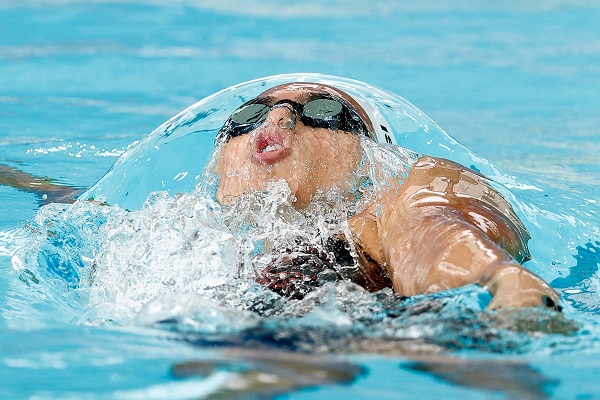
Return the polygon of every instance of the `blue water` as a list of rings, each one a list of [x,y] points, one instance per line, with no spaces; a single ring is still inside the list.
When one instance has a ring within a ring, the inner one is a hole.
[[[510,335],[474,314],[464,320],[447,312],[438,320],[415,320],[416,336],[430,337],[450,322],[449,336],[436,338],[450,353],[439,358],[395,352],[386,357],[368,351],[335,358],[319,354],[321,364],[343,362],[364,368],[349,383],[324,384],[287,395],[293,398],[369,397],[384,398],[545,398],[600,398],[598,343],[600,338],[598,285],[599,248],[596,233],[599,226],[600,156],[600,3],[547,1],[521,5],[468,1],[450,6],[446,2],[430,1],[410,6],[391,1],[279,2],[176,1],[10,1],[0,4],[0,162],[34,174],[53,178],[56,182],[84,188],[101,178],[121,153],[167,119],[204,96],[245,80],[281,73],[310,71],[356,78],[399,94],[420,108],[462,144],[493,163],[524,186],[518,192],[538,206],[540,212],[561,216],[552,231],[543,232],[541,242],[564,239],[569,256],[550,248],[537,254],[537,267],[562,272],[553,283],[568,302],[567,316],[583,327],[572,336],[538,334],[540,338]],[[39,293],[19,280],[10,259],[22,241],[18,229],[36,216],[39,205],[35,196],[0,185],[0,394],[4,398],[199,398],[245,371],[268,371],[269,361],[257,361],[257,354],[225,355],[214,342],[164,329],[81,325],[84,309],[73,292],[54,284],[55,291]],[[178,378],[170,371],[173,364],[199,359],[213,362],[208,378]],[[448,370],[461,371],[464,378],[485,369],[494,372],[479,379],[448,378]],[[409,320],[402,327],[404,340],[411,337]],[[221,359],[244,360],[237,369]],[[467,323],[481,328],[479,337]]]

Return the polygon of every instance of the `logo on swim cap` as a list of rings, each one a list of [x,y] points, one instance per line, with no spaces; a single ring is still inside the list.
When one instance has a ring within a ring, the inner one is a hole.
[[[364,110],[370,120],[373,130],[374,140],[379,143],[392,144],[398,145],[393,133],[388,127],[386,120],[379,111],[375,108],[371,102],[359,96],[353,95],[351,96]]]

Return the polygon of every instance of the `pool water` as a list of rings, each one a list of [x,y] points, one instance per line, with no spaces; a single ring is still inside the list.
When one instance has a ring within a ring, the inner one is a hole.
[[[287,318],[286,310],[272,317],[257,309],[218,306],[197,297],[160,296],[145,307],[119,307],[107,301],[89,309],[89,290],[67,276],[24,274],[14,267],[46,221],[65,237],[89,238],[86,222],[102,217],[103,210],[87,204],[71,210],[60,226],[60,206],[42,207],[34,195],[0,185],[0,394],[5,398],[180,398],[274,396],[290,398],[547,398],[600,398],[598,345],[600,238],[599,234],[600,110],[600,3],[548,1],[521,5],[467,1],[453,6],[437,0],[406,7],[395,2],[262,2],[160,1],[23,1],[0,4],[0,163],[74,187],[87,188],[94,184],[129,147],[167,119],[207,95],[243,81],[273,74],[311,71],[355,78],[394,92],[411,101],[468,148],[500,169],[503,183],[517,195],[533,231],[531,267],[561,292],[566,305],[565,320],[525,314],[507,319],[480,310],[486,294],[474,287],[398,303],[387,293],[343,302],[351,286],[326,287],[300,306],[310,310],[304,318]],[[236,290],[215,284],[203,293],[211,299]],[[149,210],[162,211],[173,198],[157,198]],[[266,293],[242,288],[264,302]],[[112,213],[112,226],[126,229]],[[357,331],[357,322],[376,330]],[[62,249],[76,248],[77,243],[62,243]],[[183,197],[195,207],[207,207]],[[270,324],[257,323],[256,314]]]

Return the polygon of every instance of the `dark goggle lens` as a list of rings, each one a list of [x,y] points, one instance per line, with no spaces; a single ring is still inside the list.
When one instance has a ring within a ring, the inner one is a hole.
[[[244,106],[234,112],[230,117],[233,122],[240,125],[251,124],[256,124],[262,122],[266,117],[270,109],[270,107],[264,104],[255,103]]]
[[[343,109],[343,105],[339,101],[331,99],[318,99],[308,102],[303,108],[303,116],[313,119],[324,120],[332,118],[341,114]]]
[[[326,128],[336,130],[340,127],[344,110],[344,106],[338,101],[333,99],[322,98],[311,101],[304,106],[301,118],[302,121],[305,125],[316,128]]]

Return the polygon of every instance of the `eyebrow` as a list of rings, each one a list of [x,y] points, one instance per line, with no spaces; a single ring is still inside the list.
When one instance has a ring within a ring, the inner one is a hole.
[[[302,93],[299,98],[298,100],[299,100],[304,104],[305,104],[317,99],[328,98],[332,98],[332,97],[329,93],[321,92],[310,92],[308,93]]]
[[[252,99],[246,103],[244,104],[261,103],[265,104],[271,106],[278,100],[275,97],[271,96],[259,96]]]

